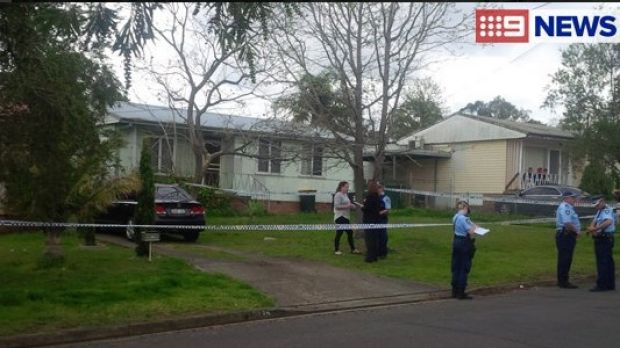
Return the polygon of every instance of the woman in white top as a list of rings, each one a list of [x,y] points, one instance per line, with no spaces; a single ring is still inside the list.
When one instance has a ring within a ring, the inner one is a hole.
[[[350,224],[350,213],[351,209],[355,209],[357,206],[351,202],[348,196],[349,185],[347,181],[342,181],[338,184],[337,191],[334,196],[334,222],[337,224]],[[341,237],[344,231],[347,233],[348,242],[350,247],[351,253],[356,254],[360,254],[360,252],[355,248],[353,238],[353,231],[350,229],[337,229],[334,244],[334,252],[337,256],[342,254],[339,247]]]

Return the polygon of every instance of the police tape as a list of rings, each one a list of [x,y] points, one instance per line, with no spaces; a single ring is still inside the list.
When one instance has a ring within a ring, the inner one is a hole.
[[[546,205],[557,206],[561,202],[555,201],[530,199],[519,197],[500,197],[471,193],[452,193],[431,191],[408,189],[385,187],[385,191],[391,192],[420,195],[426,196],[447,198],[452,199],[470,199],[474,196],[481,196],[482,201],[501,203],[524,204]],[[303,190],[299,191],[282,191],[278,192],[268,191],[246,191],[242,190],[217,188],[199,184],[185,183],[190,186],[203,187],[207,187],[226,192],[247,196],[258,197],[267,195],[272,196],[302,195],[306,194],[325,195],[334,195],[336,192],[326,191]],[[589,207],[592,205],[587,202],[576,202],[574,206],[583,207]]]
[[[435,227],[442,226],[452,226],[452,224],[446,223],[410,223],[388,224],[271,224],[249,225],[168,225],[106,224],[84,223],[36,222],[9,220],[0,220],[0,227],[42,228],[44,229],[65,228],[99,228],[103,229],[107,228],[114,229],[126,228],[155,229],[160,230],[164,229],[181,230],[204,230],[227,231],[305,231],[328,230],[370,229]]]
[[[478,196],[478,194],[462,193],[459,194],[455,193],[450,193],[430,191],[407,189],[385,188],[385,191],[388,191],[401,193],[414,194],[427,196],[448,198],[453,199],[468,199],[474,196]],[[526,204],[545,205],[557,206],[561,202],[555,201],[528,199],[519,197],[497,197],[485,195],[481,195],[482,201],[487,201],[501,203]],[[576,202],[574,206],[585,207],[591,207],[592,205],[587,202]]]
[[[268,224],[246,225],[156,225],[112,224],[80,223],[40,222],[13,220],[0,220],[0,227],[15,228],[30,228],[53,229],[76,228],[117,229],[137,228],[147,230],[195,230],[218,231],[292,231],[357,230],[416,228],[433,227],[442,227],[453,226],[452,223],[417,223],[375,224]],[[484,225],[509,225],[532,224],[550,223],[555,222],[555,218],[538,218],[534,219],[528,219],[507,221],[485,222]],[[579,219],[588,219],[594,216],[586,216]]]

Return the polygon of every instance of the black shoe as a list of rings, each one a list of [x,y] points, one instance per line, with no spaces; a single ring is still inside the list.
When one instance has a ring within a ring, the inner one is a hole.
[[[579,287],[571,283],[560,283],[559,282],[558,287],[565,289],[576,289]]]
[[[453,287],[452,290],[451,296],[452,298],[456,298],[457,296],[457,289]]]
[[[458,294],[457,299],[462,300],[471,300],[474,298],[466,293],[460,293],[462,294]]]
[[[609,291],[612,289],[602,288],[601,288],[597,286],[594,287],[589,290],[591,292],[600,292]]]

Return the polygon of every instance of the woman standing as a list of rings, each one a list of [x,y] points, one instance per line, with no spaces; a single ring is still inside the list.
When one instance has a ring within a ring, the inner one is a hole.
[[[464,201],[460,201],[457,205],[457,211],[452,220],[454,233],[451,268],[452,272],[452,297],[460,299],[471,299],[472,297],[466,294],[465,291],[467,284],[467,278],[471,269],[472,261],[475,251],[474,239],[472,238],[477,227],[469,218],[470,210],[468,202]]]
[[[380,223],[381,199],[378,193],[378,184],[374,181],[370,181],[368,185],[368,193],[366,197],[362,208],[363,214],[363,223],[368,224],[376,224]],[[365,239],[367,250],[365,261],[370,263],[378,261],[379,246],[378,229],[365,229]]]
[[[334,196],[334,220],[336,224],[343,224],[347,225],[350,224],[350,210],[356,208],[355,204],[351,202],[348,196],[349,184],[345,181],[341,181],[338,185],[336,194]],[[340,240],[343,232],[347,232],[347,237],[351,253],[356,254],[360,254],[360,252],[355,248],[353,238],[353,231],[350,229],[342,230],[344,229],[337,229],[334,244],[334,255],[341,255],[340,247]]]

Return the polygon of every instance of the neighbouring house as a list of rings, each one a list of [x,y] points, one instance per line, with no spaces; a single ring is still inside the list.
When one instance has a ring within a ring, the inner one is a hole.
[[[572,134],[563,130],[548,126],[502,120],[487,117],[466,115],[457,113],[426,129],[417,132],[398,141],[396,145],[388,147],[384,178],[387,183],[420,190],[459,193],[501,194],[511,192],[534,185],[547,184],[562,184],[575,186],[579,184],[582,171],[573,167],[567,145],[573,138]],[[534,175],[527,174],[530,167]]]
[[[290,212],[299,211],[300,201],[299,190],[316,190],[316,210],[331,210],[332,194],[340,180],[352,181],[353,172],[346,162],[326,155],[327,150],[324,141],[328,140],[329,136],[305,129],[296,129],[287,124],[276,120],[210,113],[203,115],[201,127],[209,152],[224,150],[224,154],[211,163],[205,184],[237,192],[239,195],[263,201],[270,212]],[[156,174],[173,174],[177,176],[190,177],[194,175],[194,154],[187,136],[187,128],[184,121],[171,109],[166,107],[132,103],[120,103],[111,109],[103,124],[120,132],[125,144],[119,151],[120,170],[116,175],[138,169],[143,138],[151,138],[152,164]]]

